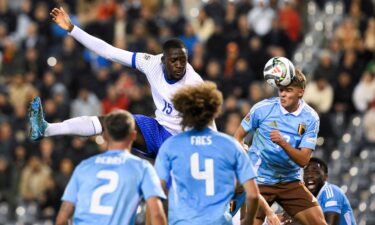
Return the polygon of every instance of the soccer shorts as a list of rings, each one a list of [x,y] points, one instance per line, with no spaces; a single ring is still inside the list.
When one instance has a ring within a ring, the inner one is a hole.
[[[144,138],[147,147],[146,151],[141,149],[133,148],[133,150],[142,155],[146,157],[154,159],[156,156],[160,147],[165,140],[172,136],[163,126],[158,123],[158,121],[153,118],[138,114],[134,115],[135,122],[136,122]]]
[[[298,180],[299,181],[295,181],[275,184],[270,185],[266,184],[258,184],[260,192],[266,200],[270,206],[276,201],[289,215],[294,216],[298,213],[309,208],[314,207],[319,205],[316,199],[305,186],[303,182]],[[257,216],[258,219],[264,220],[265,214],[263,210],[259,208]]]

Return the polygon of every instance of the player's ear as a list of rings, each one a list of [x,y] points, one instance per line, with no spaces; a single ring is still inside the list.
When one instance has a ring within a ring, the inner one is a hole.
[[[304,93],[304,89],[300,89],[299,94],[298,92],[298,97],[301,98],[303,97]]]
[[[130,137],[132,141],[135,141],[137,137],[137,132],[138,131],[134,130],[132,132],[131,130]]]
[[[165,57],[164,54],[161,58],[162,63],[165,64]]]

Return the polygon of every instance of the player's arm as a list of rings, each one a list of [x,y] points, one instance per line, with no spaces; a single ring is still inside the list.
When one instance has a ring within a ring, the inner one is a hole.
[[[328,225],[338,225],[339,223],[340,218],[340,214],[336,212],[325,212],[324,215],[326,221]]]
[[[74,212],[74,209],[75,207],[73,203],[67,201],[63,201],[63,202],[58,213],[56,220],[56,225],[68,225],[71,218]]]
[[[237,128],[237,129],[234,135],[234,137],[241,145],[246,151],[247,149],[247,147],[244,142],[244,138],[247,134],[247,133],[241,125]]]
[[[147,207],[151,210],[149,210],[151,218],[151,224],[154,225],[167,225],[167,222],[166,217],[164,213],[163,206],[161,201],[160,198],[156,197],[151,197],[147,199]]]
[[[109,44],[89,34],[77,27],[73,25],[68,14],[64,10],[61,6],[60,8],[55,8],[51,11],[50,15],[52,16],[52,20],[59,26],[63,29],[68,31],[73,37],[83,45],[90,50],[103,57],[116,62],[129,66],[135,67],[135,53],[116,48]]]
[[[266,215],[267,220],[267,224],[270,225],[281,225],[280,221],[278,217],[274,212],[267,202],[264,197],[260,194],[259,197],[259,205],[264,211]]]
[[[298,149],[295,148],[282,138],[281,133],[277,130],[272,130],[270,134],[271,141],[277,144],[282,148],[283,148],[290,158],[301,167],[303,167],[307,165],[310,159],[312,152],[312,150],[308,148],[304,148]]]
[[[168,189],[166,183],[166,181],[162,180],[160,180],[161,184],[161,186],[166,196],[168,196]],[[168,201],[163,201],[163,208],[166,215],[168,218]]]
[[[254,222],[255,216],[257,212],[259,204],[259,197],[260,195],[259,190],[255,181],[255,179],[253,179],[246,181],[243,185],[243,186],[246,192],[246,201],[247,211],[244,219],[242,220],[241,221],[241,225],[252,225]]]

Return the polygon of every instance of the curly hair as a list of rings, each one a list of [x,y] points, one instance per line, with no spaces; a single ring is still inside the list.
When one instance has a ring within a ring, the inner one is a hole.
[[[204,128],[219,115],[223,101],[222,93],[218,90],[216,85],[212,82],[207,81],[201,84],[186,86],[182,88],[172,96],[172,103],[177,111],[179,111],[182,118],[181,124],[184,130],[187,127],[192,127],[196,129],[201,130]]]

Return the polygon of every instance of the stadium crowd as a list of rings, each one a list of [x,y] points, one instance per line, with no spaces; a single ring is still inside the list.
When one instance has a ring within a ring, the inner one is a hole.
[[[154,107],[146,77],[139,72],[109,61],[96,55],[84,48],[63,30],[52,22],[49,13],[56,3],[45,0],[0,0],[0,203],[0,215],[11,215],[7,218],[0,217],[0,221],[29,219],[35,221],[53,219],[61,203],[60,198],[75,166],[84,159],[105,150],[102,137],[83,138],[79,137],[61,137],[45,138],[38,142],[31,142],[28,138],[27,106],[34,96],[41,96],[47,122],[58,122],[73,117],[88,115],[95,116],[106,114],[118,108],[145,115],[153,115]],[[306,8],[309,1],[295,0],[250,0],[224,1],[216,0],[202,1],[194,15],[184,15],[184,1],[132,0],[65,0],[62,5],[70,14],[74,23],[89,33],[119,48],[154,54],[160,54],[162,43],[172,37],[180,38],[188,48],[189,62],[204,79],[215,82],[224,95],[223,113],[216,121],[219,130],[232,136],[253,104],[263,99],[275,95],[274,90],[263,82],[263,67],[270,57],[283,55],[293,60],[293,54],[308,29]],[[333,36],[325,41],[314,57],[318,62],[314,72],[308,75],[309,81],[303,98],[321,115],[320,135],[327,140],[321,146],[324,150],[323,158],[330,163],[332,151],[354,115],[363,116],[364,132],[362,145],[374,147],[375,141],[375,2],[370,0],[344,0],[345,18],[336,25]],[[16,208],[34,206],[36,217],[28,217]],[[323,9],[326,1],[316,0],[317,5]],[[8,207],[9,213],[2,213],[3,205]]]

